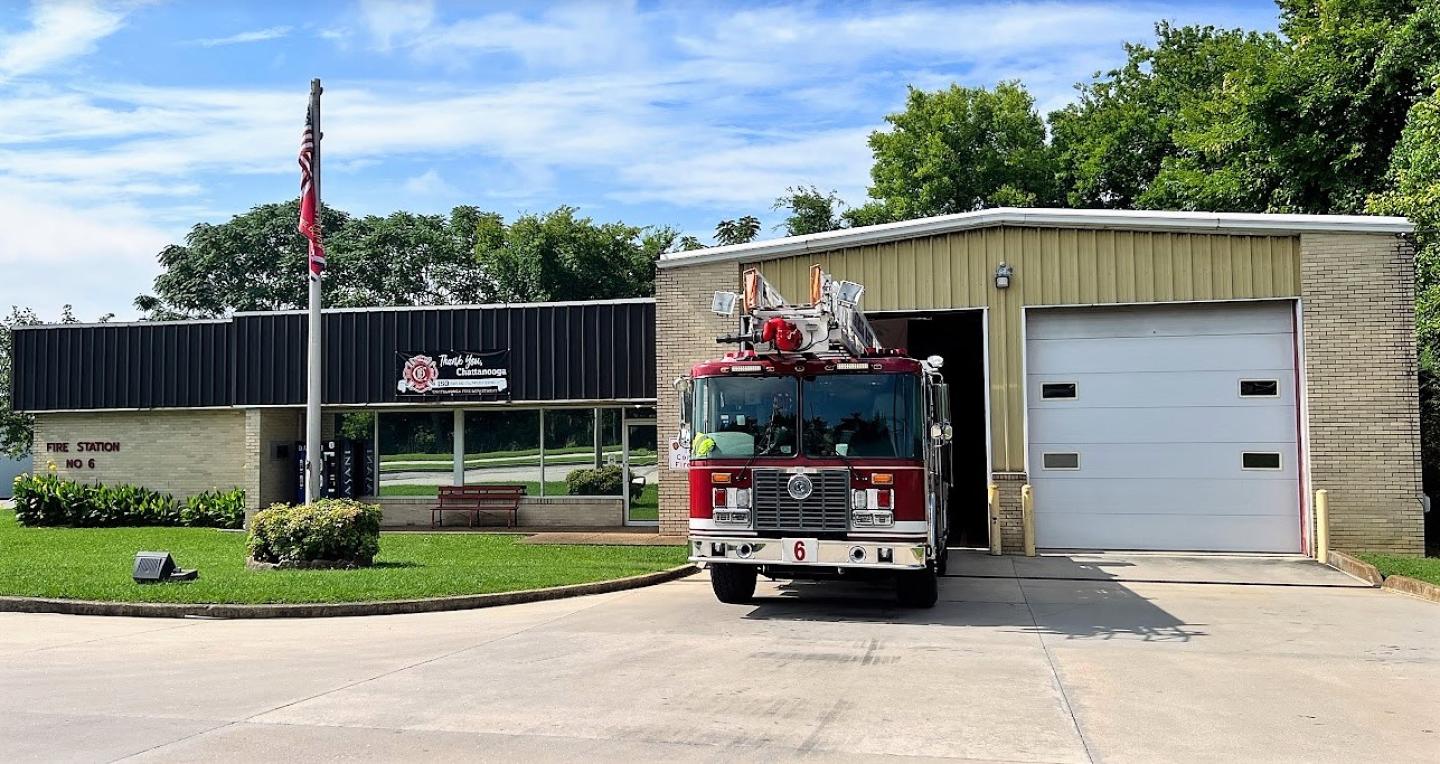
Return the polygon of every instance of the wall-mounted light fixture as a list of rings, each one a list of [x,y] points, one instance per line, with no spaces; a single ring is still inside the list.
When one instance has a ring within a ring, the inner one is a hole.
[[[1003,262],[996,267],[994,278],[996,288],[1001,289],[1005,289],[1009,287],[1014,273],[1013,267]]]

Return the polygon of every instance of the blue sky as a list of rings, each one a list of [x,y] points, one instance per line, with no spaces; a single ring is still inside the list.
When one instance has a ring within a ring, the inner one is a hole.
[[[1271,2],[981,2],[611,3],[239,2],[0,2],[0,309],[29,305],[51,320],[67,302],[86,320],[105,312],[133,318],[132,298],[150,288],[158,250],[199,221],[220,222],[255,205],[297,195],[295,154],[311,76],[326,81],[323,195],[327,203],[355,213],[440,212],[465,203],[511,216],[571,204],[598,220],[674,226],[707,240],[717,220],[744,214],[759,215],[771,237],[780,218],[769,207],[788,185],[812,184],[862,202],[871,159],[864,139],[902,104],[907,83],[926,88],[1021,78],[1045,111],[1071,100],[1073,84],[1122,61],[1124,41],[1150,41],[1156,19],[1273,30],[1277,16]]]

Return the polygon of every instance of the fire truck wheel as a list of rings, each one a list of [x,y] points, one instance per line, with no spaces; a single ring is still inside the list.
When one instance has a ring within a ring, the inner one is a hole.
[[[713,591],[718,601],[728,604],[744,604],[751,601],[756,590],[757,571],[755,566],[731,564],[714,564],[709,567]]]
[[[938,579],[935,568],[932,566],[923,571],[901,573],[896,576],[896,594],[899,602],[903,607],[924,608],[932,608],[938,599]]]

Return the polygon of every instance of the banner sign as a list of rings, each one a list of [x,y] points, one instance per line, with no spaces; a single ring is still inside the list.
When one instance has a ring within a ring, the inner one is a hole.
[[[412,352],[397,353],[399,367],[397,393],[406,396],[482,395],[509,397],[509,349],[482,351]]]

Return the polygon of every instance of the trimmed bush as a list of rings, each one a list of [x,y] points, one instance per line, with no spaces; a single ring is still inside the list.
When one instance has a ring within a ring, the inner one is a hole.
[[[181,524],[194,527],[211,527],[233,529],[243,528],[245,516],[246,495],[243,489],[235,489],[228,491],[208,491],[189,498],[180,512]]]
[[[364,566],[370,565],[379,550],[379,535],[382,513],[378,506],[345,499],[322,499],[313,503],[296,505],[276,504],[256,514],[252,519],[247,546],[251,559],[259,562],[289,565],[321,561]]]
[[[243,524],[245,497],[243,489],[207,492],[183,502],[168,494],[139,486],[91,484],[64,479],[54,474],[19,475],[14,482],[14,502],[17,521],[26,526],[114,527],[125,526],[181,526],[239,528]]]
[[[620,496],[623,479],[623,471],[620,466],[612,465],[596,468],[576,469],[567,474],[565,478],[568,494],[587,496]]]

